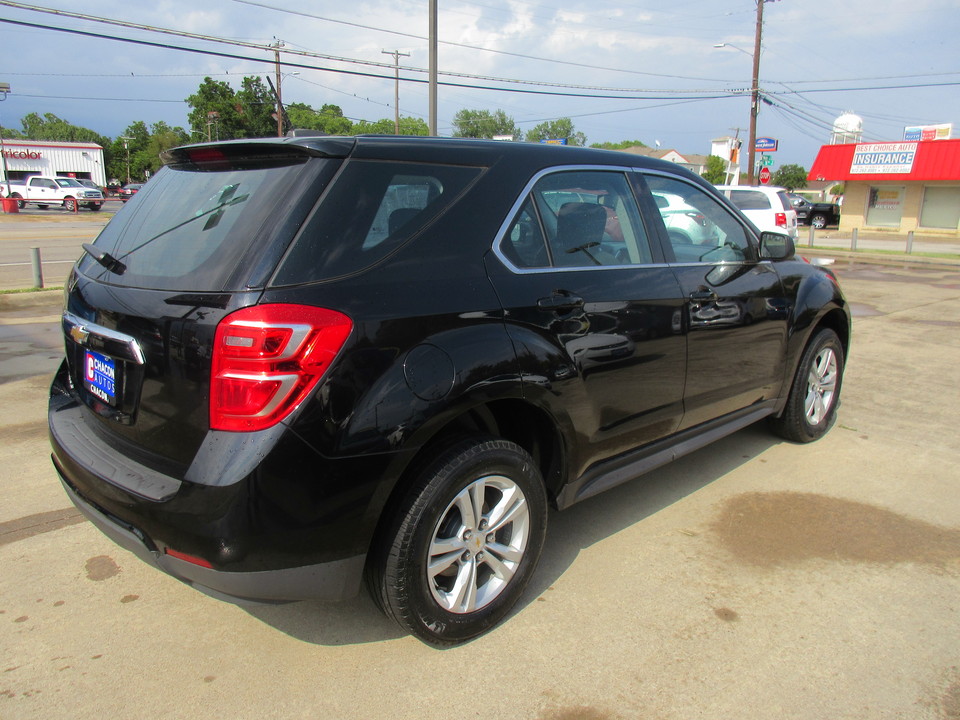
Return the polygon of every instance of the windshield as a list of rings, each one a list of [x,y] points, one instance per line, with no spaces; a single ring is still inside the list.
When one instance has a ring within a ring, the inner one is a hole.
[[[62,187],[82,187],[81,183],[74,179],[70,178],[56,178],[56,182]]]
[[[164,290],[217,292],[243,289],[245,285],[237,272],[247,255],[257,256],[286,225],[280,220],[293,204],[299,204],[305,191],[316,192],[314,182],[321,168],[332,161],[321,160],[309,161],[303,155],[272,158],[269,163],[225,161],[215,167],[165,166],[138,192],[138,202],[125,206],[105,228],[95,242],[96,249],[110,254],[123,268],[119,273],[104,268],[88,257],[81,259],[79,270],[107,284]],[[284,244],[284,250],[288,237],[276,239]]]

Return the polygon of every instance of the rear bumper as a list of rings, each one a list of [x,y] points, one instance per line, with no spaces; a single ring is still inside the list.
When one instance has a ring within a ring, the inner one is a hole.
[[[102,532],[118,545],[134,554],[145,562],[197,589],[216,598],[233,602],[277,603],[308,599],[336,601],[352,597],[358,593],[365,560],[363,555],[308,566],[253,572],[225,572],[201,566],[172,556],[160,551],[142,531],[110,515],[82,497],[63,475],[58,465],[54,462],[66,493],[75,506]]]
[[[203,444],[186,470],[147,465],[101,425],[100,419],[76,398],[60,373],[54,382],[47,411],[53,463],[71,500],[105,535],[153,566],[213,596],[236,601],[281,602],[308,599],[337,600],[355,595],[361,586],[364,564],[379,514],[370,503],[387,490],[380,481],[388,456],[335,460],[326,459],[298,437],[281,426],[275,433],[237,433],[216,437]]]

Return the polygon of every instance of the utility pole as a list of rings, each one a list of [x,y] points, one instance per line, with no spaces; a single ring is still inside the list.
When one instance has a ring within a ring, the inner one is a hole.
[[[430,0],[429,7],[429,92],[429,131],[432,136],[438,135],[437,126],[437,47],[438,43],[437,36],[437,0]]]
[[[748,185],[753,186],[755,182],[755,160],[757,125],[757,118],[759,111],[759,72],[762,34],[763,6],[769,0],[757,0],[757,10],[753,59],[750,118],[749,126],[748,167]]]
[[[283,137],[283,113],[281,83],[280,49],[285,44],[280,40],[275,38],[276,42],[270,46],[274,47],[275,57],[276,89],[277,111],[277,137]]]
[[[393,55],[395,63],[395,135],[400,135],[399,110],[399,57],[409,57],[411,53],[403,53],[398,50],[390,51],[386,50],[382,50],[382,54]]]

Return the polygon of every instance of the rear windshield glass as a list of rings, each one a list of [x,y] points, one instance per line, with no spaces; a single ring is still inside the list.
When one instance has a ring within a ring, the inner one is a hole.
[[[107,284],[164,290],[219,291],[241,289],[228,286],[244,256],[258,240],[264,243],[278,223],[278,217],[312,182],[325,163],[336,162],[292,153],[268,158],[234,158],[212,163],[174,165],[162,168],[115,217],[104,229],[95,242],[97,249],[110,254],[125,267],[118,273],[103,268],[88,256],[82,258],[80,271]]]
[[[354,160],[345,166],[304,228],[274,277],[273,285],[289,285],[333,278],[357,272],[371,266],[402,246],[455,201],[480,174],[481,169],[472,167]]]
[[[730,199],[736,206],[742,210],[764,210],[771,209],[771,205],[769,199],[763,192],[747,190],[732,190],[730,193]]]

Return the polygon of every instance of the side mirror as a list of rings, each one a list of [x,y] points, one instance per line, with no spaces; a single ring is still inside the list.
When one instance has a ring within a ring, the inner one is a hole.
[[[766,231],[761,233],[760,244],[760,259],[781,260],[789,258],[795,255],[796,250],[794,242],[788,235],[776,232]]]

